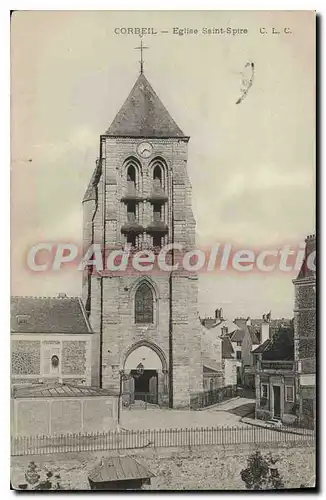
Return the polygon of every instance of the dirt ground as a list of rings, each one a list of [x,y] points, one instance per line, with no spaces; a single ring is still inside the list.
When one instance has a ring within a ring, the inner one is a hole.
[[[241,416],[230,412],[236,409],[253,402],[244,398],[236,398],[218,405],[213,408],[202,410],[204,411],[182,410],[158,409],[149,406],[147,409],[140,407],[127,408],[122,410],[121,419],[121,426],[127,429],[151,429],[158,428],[162,429],[171,428],[216,427],[230,426],[235,427],[247,427],[247,425],[241,422]]]

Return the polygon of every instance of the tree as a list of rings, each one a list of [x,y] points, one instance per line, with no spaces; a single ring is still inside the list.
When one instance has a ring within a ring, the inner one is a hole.
[[[52,471],[45,469],[43,472],[43,479],[41,479],[41,472],[33,460],[28,465],[27,469],[25,473],[26,484],[20,484],[18,489],[28,490],[26,489],[35,490],[60,490],[65,489],[60,485],[61,478],[59,474],[54,475]]]
[[[262,456],[260,451],[257,451],[250,455],[247,460],[247,468],[242,470],[240,474],[242,479],[245,483],[248,490],[284,489],[283,479],[280,475],[278,469],[274,466],[279,459],[271,457],[271,454],[265,457]]]

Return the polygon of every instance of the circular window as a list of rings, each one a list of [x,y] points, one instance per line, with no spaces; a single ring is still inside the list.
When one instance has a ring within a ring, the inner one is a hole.
[[[54,367],[58,367],[59,363],[59,359],[58,356],[54,355],[53,357],[52,355],[51,362],[52,366]]]

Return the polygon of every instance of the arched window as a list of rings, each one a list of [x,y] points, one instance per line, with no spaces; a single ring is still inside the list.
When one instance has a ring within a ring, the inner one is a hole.
[[[147,283],[142,283],[138,288],[135,294],[135,323],[153,323],[153,293],[150,287]]]
[[[166,187],[166,177],[167,167],[165,162],[162,158],[158,157],[153,159],[150,165],[152,169],[153,175],[153,182],[154,186],[161,186],[164,190]]]
[[[132,165],[131,164],[128,168],[127,173],[127,178],[128,182],[132,182],[134,185],[135,187],[136,183],[136,174],[135,167]]]
[[[158,165],[156,165],[153,171],[153,178],[155,183],[162,185],[162,171],[160,166]]]
[[[141,166],[137,159],[133,158],[134,157],[129,157],[124,163],[126,179],[127,181],[127,186],[139,189],[140,187],[141,173]]]

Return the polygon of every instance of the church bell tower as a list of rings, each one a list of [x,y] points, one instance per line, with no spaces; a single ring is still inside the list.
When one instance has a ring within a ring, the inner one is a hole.
[[[191,206],[191,188],[187,172],[187,148],[189,139],[173,120],[143,73],[143,63],[141,71],[128,97],[106,132],[100,138],[100,151],[97,163],[83,201],[84,219],[84,248],[96,242],[107,249],[121,250],[129,243],[131,258],[136,252],[151,250],[156,257],[167,244],[182,244],[183,253],[193,249],[195,244],[195,223]],[[92,270],[85,271],[83,282],[83,298],[93,329],[101,333],[99,384],[104,387],[119,390],[120,379],[123,374],[125,394],[129,394],[129,402],[139,399],[172,407],[189,407],[191,394],[202,390],[201,333],[197,310],[197,275],[179,268],[173,271],[158,271],[155,265],[152,271],[141,272],[128,266],[128,271],[105,272],[100,276]]]

